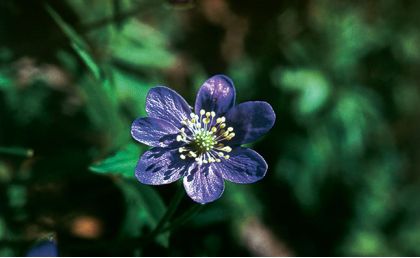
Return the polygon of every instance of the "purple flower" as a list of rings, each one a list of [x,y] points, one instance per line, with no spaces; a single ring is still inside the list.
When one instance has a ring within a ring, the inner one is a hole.
[[[268,103],[260,101],[245,102],[235,106],[235,89],[232,81],[224,75],[216,75],[207,80],[201,87],[196,99],[194,111],[180,95],[169,88],[160,86],[151,89],[147,95],[146,108],[149,117],[135,119],[132,125],[131,132],[134,139],[153,148],[142,155],[136,168],[136,177],[142,183],[152,185],[168,184],[182,178],[185,190],[190,197],[195,201],[202,204],[214,201],[220,197],[224,190],[224,179],[239,184],[253,183],[263,178],[267,170],[267,165],[264,159],[256,152],[248,148],[244,148],[240,145],[253,142],[271,129],[275,121],[275,114],[272,108]]]
[[[58,253],[57,246],[55,242],[50,240],[44,240],[33,247],[26,253],[26,257],[58,257]]]

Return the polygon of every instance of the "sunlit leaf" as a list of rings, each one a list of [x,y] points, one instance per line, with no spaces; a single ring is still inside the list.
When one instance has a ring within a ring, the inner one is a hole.
[[[129,144],[114,155],[96,164],[90,166],[90,170],[97,173],[108,174],[117,174],[129,178],[133,178],[135,170],[141,151],[139,146],[134,144]]]

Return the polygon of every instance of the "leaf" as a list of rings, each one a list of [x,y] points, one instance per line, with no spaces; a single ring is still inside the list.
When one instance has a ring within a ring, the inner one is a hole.
[[[90,50],[88,45],[80,35],[69,25],[60,17],[58,13],[53,10],[49,5],[45,7],[54,20],[64,33],[71,41],[71,45],[74,50],[79,56],[88,68],[94,77],[99,81],[106,83],[104,71],[98,66],[96,61],[90,53]]]
[[[174,63],[175,59],[174,55],[167,50],[167,38],[157,30],[150,26],[134,20],[128,22],[123,26],[121,31],[117,31],[110,45],[112,57],[117,61],[133,67],[143,66],[157,68],[166,68],[170,66]]]
[[[114,68],[111,73],[112,77],[112,81],[118,98],[119,103],[123,105],[129,110],[132,117],[137,117],[141,115],[146,115],[145,110],[146,97],[148,92],[154,85],[146,82],[140,78],[137,77],[129,73],[119,70],[121,69]]]
[[[125,148],[118,152],[114,155],[96,164],[89,167],[90,170],[97,173],[106,174],[117,174],[129,178],[133,178],[134,176],[135,167],[139,158],[141,151],[137,145],[133,144],[128,144]]]
[[[122,234],[137,237],[141,236],[144,231],[144,228],[148,228],[150,231],[156,227],[159,221],[164,215],[166,211],[166,206],[160,197],[152,187],[140,183],[133,179],[125,179],[116,182],[125,196],[127,207],[127,212],[124,224],[122,228]],[[157,239],[159,243],[166,247],[168,246],[169,237],[169,233],[165,233],[160,235]]]
[[[298,98],[295,104],[295,108],[297,113],[302,116],[309,115],[315,112],[321,108],[326,102],[330,94],[330,87],[329,83],[320,71],[301,69],[299,70],[286,70],[280,74],[280,85],[284,90],[298,93]]]

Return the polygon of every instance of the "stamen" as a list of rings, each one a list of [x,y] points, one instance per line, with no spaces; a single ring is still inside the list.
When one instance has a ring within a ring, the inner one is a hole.
[[[189,153],[191,156],[195,158],[196,156],[197,158],[197,154],[192,151],[189,151]]]
[[[177,142],[185,142],[184,146],[178,149],[181,159],[192,158],[199,164],[205,164],[217,162],[221,162],[221,158],[228,159],[231,157],[224,154],[231,152],[232,148],[221,142],[231,140],[235,136],[233,127],[227,127],[225,116],[220,117],[216,117],[216,113],[213,111],[208,111],[201,109],[198,114],[190,113],[190,119],[185,119],[180,123],[186,127],[180,128],[180,133],[176,137]],[[211,127],[207,125],[213,125]]]

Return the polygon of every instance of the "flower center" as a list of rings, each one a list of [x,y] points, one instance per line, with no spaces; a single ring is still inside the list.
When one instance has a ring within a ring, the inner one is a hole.
[[[226,127],[226,119],[224,116],[220,117],[216,117],[215,111],[208,112],[202,109],[198,115],[194,113],[190,113],[190,119],[186,119],[181,122],[184,126],[180,129],[180,133],[176,139],[180,142],[185,142],[184,146],[179,148],[180,159],[193,158],[200,164],[204,163],[221,162],[221,158],[227,159],[231,158],[227,153],[231,152],[232,148],[223,144],[227,141],[231,140],[235,135],[232,127]]]

